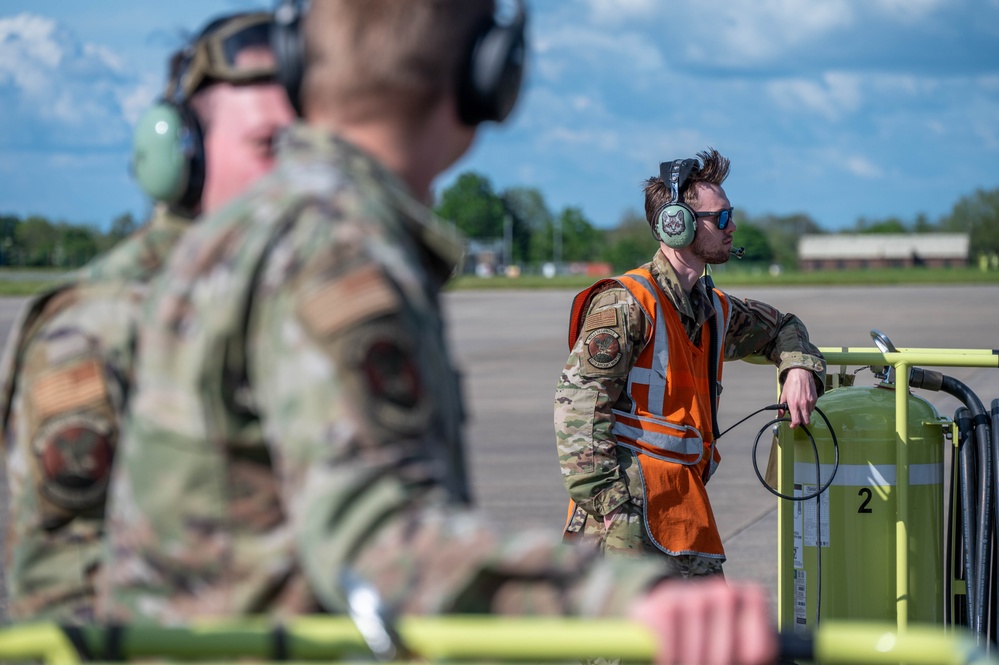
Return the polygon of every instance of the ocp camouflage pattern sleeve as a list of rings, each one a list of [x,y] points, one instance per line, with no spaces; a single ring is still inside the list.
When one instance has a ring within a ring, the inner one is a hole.
[[[99,569],[106,494],[120,427],[119,422],[131,381],[136,316],[150,280],[190,221],[160,207],[148,225],[70,276],[69,281],[29,300],[9,336],[3,363],[3,393],[0,399],[10,492],[5,535],[7,610],[11,619],[51,619],[63,622],[85,622],[94,620],[95,582]]]
[[[5,541],[9,615],[17,620],[47,618],[73,622],[93,620],[93,581],[98,569],[104,504],[118,431],[118,417],[123,403],[130,348],[130,333],[137,292],[124,283],[65,286],[39,304],[40,311],[17,348],[9,410],[5,411],[4,425],[10,490]]]
[[[461,405],[439,308],[438,290],[451,264],[431,239],[429,212],[410,198],[395,179],[351,146],[300,126],[291,132],[277,170],[256,184],[251,194],[195,227],[178,250],[147,311],[136,393],[113,483],[107,607],[110,619],[177,621],[196,616],[227,616],[258,613],[287,614],[344,608],[340,574],[347,569],[371,582],[394,611],[409,613],[472,612],[615,615],[665,573],[656,561],[604,562],[591,550],[559,546],[555,534],[503,536],[468,505],[460,435]]]
[[[612,432],[613,420],[612,408],[621,400],[626,400],[627,376],[645,342],[646,319],[633,297],[623,287],[615,286],[596,293],[589,303],[583,325],[556,386],[554,418],[558,455],[563,481],[571,499],[590,514],[602,517],[630,499],[627,480],[621,472],[617,454],[616,438]]]
[[[548,534],[528,533],[506,538],[480,514],[466,510],[457,502],[452,479],[463,472],[450,458],[448,442],[437,434],[446,424],[445,413],[455,391],[437,304],[418,284],[426,279],[403,261],[381,262],[376,257],[390,255],[387,240],[368,233],[359,244],[348,239],[361,236],[347,224],[336,232],[344,235],[337,256],[314,257],[293,290],[265,283],[269,295],[260,311],[251,357],[260,361],[250,376],[263,402],[272,405],[264,424],[269,440],[282,442],[274,450],[292,521],[302,526],[295,538],[310,582],[329,607],[343,608],[338,578],[346,568],[372,581],[391,608],[404,613],[478,612],[559,614],[616,613],[661,571],[639,566],[632,580],[620,569],[599,570],[593,551],[558,546]],[[622,586],[600,591],[600,579]],[[306,233],[295,245],[313,246]]]
[[[75,278],[81,282],[88,283],[113,280],[134,283],[145,283],[161,269],[165,259],[173,249],[179,237],[191,227],[193,219],[171,210],[164,204],[158,204],[151,219],[127,238],[123,240],[110,251],[76,271]]]
[[[799,367],[814,372],[819,395],[824,391],[826,364],[819,349],[810,342],[806,326],[796,315],[782,313],[770,305],[757,300],[736,298],[729,295],[732,311],[726,339],[725,360],[738,360],[753,354],[761,354],[777,366],[781,382],[788,369]]]

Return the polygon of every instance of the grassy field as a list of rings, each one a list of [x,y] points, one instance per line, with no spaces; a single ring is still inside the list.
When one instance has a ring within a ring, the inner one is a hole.
[[[68,274],[64,271],[19,269],[13,270],[0,269],[0,296],[14,297],[31,295],[57,283]]]
[[[775,276],[764,270],[747,269],[741,266],[736,269],[726,266],[712,275],[718,286],[765,286],[846,285],[935,284],[999,284],[999,272],[982,272],[976,268],[952,269],[893,269],[814,272],[810,273],[785,271]],[[451,281],[450,289],[492,289],[547,288],[581,289],[593,283],[597,278],[591,276],[580,275],[576,276],[562,276],[550,279],[539,276],[525,276],[517,278],[495,277],[485,279],[472,276],[461,276]]]
[[[725,266],[714,273],[715,283],[722,287],[742,286],[867,285],[911,284],[999,284],[999,271],[983,272],[976,268],[952,269],[892,269],[815,272],[811,273],[788,271],[773,276],[765,270],[742,266]],[[598,278],[583,275],[561,276],[549,279],[539,275],[530,275],[517,278],[498,277],[484,278],[461,276],[451,281],[448,290],[492,289],[569,289],[580,290],[593,283]],[[40,271],[0,271],[0,296],[14,297],[32,295],[64,278],[67,273]]]

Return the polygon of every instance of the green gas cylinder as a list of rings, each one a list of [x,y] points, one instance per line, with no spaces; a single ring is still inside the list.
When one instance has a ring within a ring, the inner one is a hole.
[[[839,446],[839,465],[831,485],[816,499],[801,501],[779,499],[778,536],[778,617],[781,630],[813,631],[816,618],[895,622],[897,614],[896,546],[900,525],[908,534],[907,621],[943,624],[943,519],[944,441],[941,418],[930,403],[915,395],[908,395],[907,441],[902,442],[896,428],[896,390],[884,383],[880,386],[839,388],[825,393],[817,403],[834,428]],[[834,469],[834,445],[828,428],[816,412],[809,425],[818,450],[819,478],[813,447],[803,429],[782,426],[779,437],[778,489],[783,495],[808,496],[828,481]],[[899,445],[907,445],[908,473],[908,515],[898,515],[897,452]]]

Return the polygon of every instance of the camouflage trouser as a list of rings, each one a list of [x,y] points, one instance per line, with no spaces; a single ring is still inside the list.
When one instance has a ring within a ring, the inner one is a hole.
[[[576,506],[565,533],[565,541],[589,543],[598,547],[608,556],[636,557],[646,555],[656,556],[663,561],[670,572],[679,577],[686,578],[714,575],[723,575],[722,560],[693,555],[668,556],[653,544],[646,531],[642,509],[631,503],[627,503],[613,516],[610,528],[605,527],[602,519],[588,514]],[[625,665],[621,659],[581,659],[581,665]]]
[[[589,543],[600,548],[605,555],[631,557],[650,555],[656,556],[663,561],[670,572],[679,577],[688,578],[723,574],[722,560],[694,555],[667,555],[652,542],[645,528],[642,508],[632,503],[627,503],[613,516],[609,529],[605,527],[602,519],[588,514],[577,506],[567,526],[564,538],[568,541]],[[597,658],[580,660],[581,665],[623,665],[623,660]]]
[[[602,519],[588,514],[577,507],[566,530],[566,540],[589,542],[598,546],[606,555],[632,557],[651,555],[661,557],[672,572],[681,577],[685,578],[723,574],[722,560],[714,558],[695,555],[667,555],[652,542],[645,528],[643,513],[640,507],[628,502],[614,515],[609,528],[605,527]]]

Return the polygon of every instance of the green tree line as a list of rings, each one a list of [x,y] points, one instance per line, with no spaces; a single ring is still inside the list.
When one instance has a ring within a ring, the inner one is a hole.
[[[553,211],[538,188],[520,186],[497,191],[485,175],[471,171],[460,174],[439,196],[434,211],[443,218],[450,220],[472,241],[472,246],[490,248],[498,267],[514,266],[526,273],[538,273],[546,263],[560,266],[593,262],[607,263],[618,272],[648,261],[657,247],[643,213],[626,211],[613,228],[599,228],[576,206]],[[74,268],[83,265],[133,232],[139,225],[128,212],[114,219],[105,233],[90,226],[50,220],[34,215],[23,218],[0,214],[0,267]],[[903,233],[964,232],[970,234],[970,260],[982,255],[999,254],[999,187],[991,190],[978,190],[957,200],[949,213],[934,221],[921,214],[913,220],[857,218],[850,233]],[[797,243],[801,235],[827,233],[807,213],[746,215],[737,210],[734,244],[747,248],[741,265],[778,265],[787,270],[797,266]]]
[[[657,246],[643,213],[626,211],[613,228],[597,228],[578,207],[568,207],[553,213],[538,188],[514,187],[497,192],[485,175],[471,171],[460,174],[441,194],[435,208],[437,214],[452,221],[469,238],[493,243],[502,248],[500,262],[534,272],[544,263],[605,262],[620,271],[649,261]],[[961,198],[948,213],[935,222],[920,214],[911,223],[895,217],[877,220],[858,218],[849,233],[904,233],[965,232],[970,234],[970,260],[981,254],[999,253],[999,188],[987,191],[980,190]],[[796,269],[798,240],[802,235],[828,233],[806,213],[786,215],[744,215],[737,211],[734,244],[747,248],[742,264],[776,264],[785,269]]]
[[[106,251],[133,232],[138,226],[131,214],[126,213],[113,220],[107,232],[102,232],[90,225],[75,224],[63,221],[51,221],[36,214],[22,218],[12,215],[0,215],[0,266],[7,268],[51,268],[72,269],[83,265],[98,255]]]

